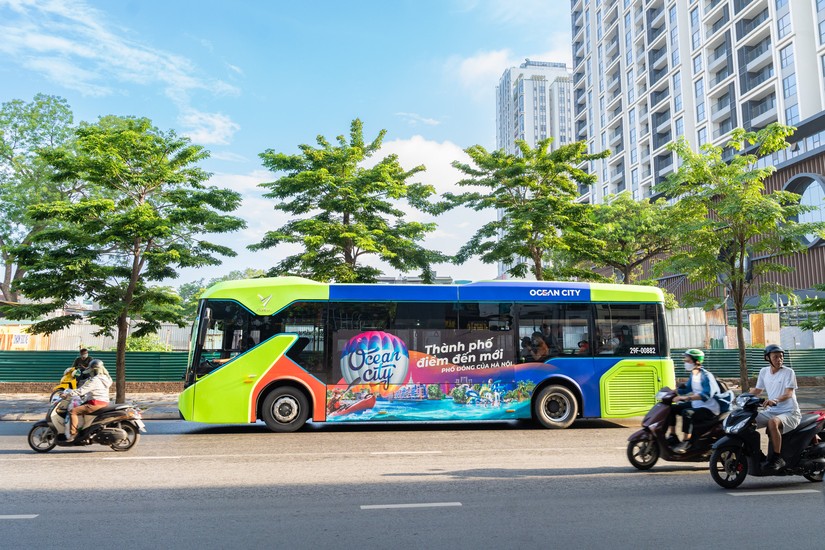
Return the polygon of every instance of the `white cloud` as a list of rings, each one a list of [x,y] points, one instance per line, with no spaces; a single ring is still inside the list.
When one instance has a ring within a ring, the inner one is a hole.
[[[432,126],[440,125],[440,121],[436,119],[424,117],[416,113],[398,112],[394,114],[400,117],[413,127],[420,123],[425,125]]]
[[[548,50],[517,57],[510,49],[482,51],[468,57],[452,56],[444,64],[445,71],[456,80],[463,89],[475,102],[485,105],[494,105],[495,89],[502,75],[507,68],[520,66],[527,58],[536,61],[565,62],[572,69],[572,53],[568,34],[566,40],[563,33],[557,33],[552,40],[554,47]]]
[[[214,159],[229,162],[246,162],[249,160],[246,156],[236,153],[228,151],[212,151],[209,157]]]
[[[206,113],[193,110],[190,110],[180,116],[179,120],[181,124],[189,129],[184,133],[196,143],[225,145],[229,143],[233,135],[240,127],[237,123],[233,122],[229,117],[220,113]]]
[[[38,3],[19,0],[0,0],[0,53],[62,86],[92,96],[104,96],[117,92],[117,84],[136,84],[148,87],[158,87],[182,112],[181,119],[189,122],[188,134],[206,139],[201,143],[226,143],[239,127],[226,116],[218,113],[200,113],[192,104],[192,93],[199,92],[214,95],[238,95],[239,88],[221,80],[203,76],[188,58],[160,50],[130,38],[129,29],[113,28],[102,13],[81,0],[52,0]]]

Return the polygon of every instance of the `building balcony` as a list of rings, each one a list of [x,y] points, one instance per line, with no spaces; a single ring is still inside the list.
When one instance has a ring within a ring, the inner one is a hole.
[[[720,138],[733,130],[734,126],[732,118],[729,118],[724,121],[714,130],[713,134],[713,138],[716,139]]]
[[[671,118],[670,112],[669,110],[663,113],[656,114],[652,117],[652,121],[655,128],[657,134],[661,134],[669,131]]]
[[[746,7],[755,0],[734,0],[733,4],[734,14],[738,14]]]
[[[767,7],[751,19],[743,19],[736,24],[736,32],[737,40],[741,40],[754,31],[767,21],[769,18],[769,11]]]
[[[706,17],[709,15],[717,8],[722,4],[724,0],[706,0],[705,5],[704,13]]]
[[[750,111],[750,127],[763,127],[769,123],[777,120],[777,103],[774,95],[771,95],[756,105],[754,105]]]
[[[607,81],[605,91],[608,93],[612,93],[621,82],[621,75],[618,71],[612,78],[609,77]]]
[[[727,26],[730,21],[730,17],[728,15],[726,11],[725,14],[714,23],[711,27],[707,29],[706,34],[706,38],[710,38],[714,36]]]
[[[707,69],[710,74],[715,70],[719,68],[722,64],[727,62],[730,56],[730,50],[726,45],[718,49],[708,58],[707,63]]]
[[[717,102],[713,107],[711,113],[711,122],[717,122],[725,118],[730,114],[732,106],[732,101],[729,99],[725,99],[727,100]]]
[[[617,50],[619,41],[618,42],[618,38],[614,39],[608,43],[605,49],[605,56],[609,57]]]
[[[654,108],[660,103],[664,100],[669,97],[670,93],[669,92],[669,88],[665,88],[664,90],[658,91],[651,93],[650,98],[650,102],[651,108]]]
[[[665,12],[664,7],[659,8],[654,10],[648,10],[648,27],[655,27],[659,25],[664,22]]]
[[[621,126],[614,131],[610,134],[609,139],[609,146],[614,147],[622,138],[623,132]]]

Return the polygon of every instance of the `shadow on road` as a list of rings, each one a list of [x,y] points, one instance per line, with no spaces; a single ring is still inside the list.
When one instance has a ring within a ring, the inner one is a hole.
[[[349,433],[439,431],[488,431],[505,429],[526,430],[533,430],[545,432],[552,432],[529,420],[510,420],[508,421],[448,422],[433,422],[415,423],[397,422],[375,423],[309,423],[297,432]],[[234,425],[204,425],[187,422],[185,433],[202,435],[229,434],[269,433],[269,429],[263,423]],[[566,430],[613,429],[620,429],[628,427],[605,419],[584,419],[576,422]]]
[[[450,477],[457,480],[472,479],[493,479],[510,480],[524,478],[567,478],[579,476],[610,475],[624,475],[637,474],[641,476],[647,475],[630,466],[601,466],[589,468],[545,468],[523,469],[498,468],[484,469],[474,469],[453,471],[433,470],[429,472],[384,474],[384,477]],[[661,468],[655,473],[681,474],[694,471],[702,471],[702,468],[681,467],[683,468]]]

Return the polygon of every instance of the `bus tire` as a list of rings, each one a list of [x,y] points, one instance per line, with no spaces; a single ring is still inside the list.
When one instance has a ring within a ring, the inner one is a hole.
[[[534,416],[543,427],[553,429],[563,429],[569,427],[578,416],[578,403],[575,396],[568,388],[558,385],[551,385],[542,389],[534,400]]]
[[[269,429],[275,432],[292,432],[298,430],[307,422],[309,414],[309,403],[307,398],[301,390],[293,387],[281,387],[273,390],[265,398],[262,407],[262,418]]]

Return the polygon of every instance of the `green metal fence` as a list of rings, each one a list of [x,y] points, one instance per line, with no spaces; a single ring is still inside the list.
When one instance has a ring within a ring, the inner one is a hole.
[[[66,368],[70,367],[78,354],[74,351],[0,351],[0,382],[58,382]],[[126,352],[126,380],[130,382],[159,382],[180,381],[184,376],[188,354],[184,352]],[[114,377],[116,352],[90,352],[93,357],[103,360],[110,372]]]
[[[811,349],[807,350],[793,350],[786,352],[785,365],[793,369],[797,376],[825,376],[825,349]],[[705,351],[705,365],[715,376],[723,378],[739,378],[739,353],[737,349],[711,349]],[[759,370],[768,364],[763,359],[763,348],[750,348],[745,351],[749,377],[758,377]],[[677,377],[679,376],[683,360],[683,350],[671,350],[671,355],[676,365]]]

